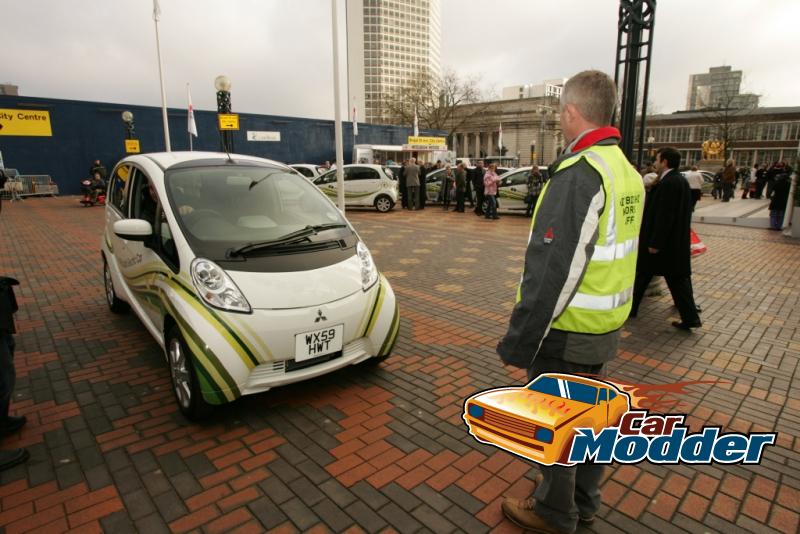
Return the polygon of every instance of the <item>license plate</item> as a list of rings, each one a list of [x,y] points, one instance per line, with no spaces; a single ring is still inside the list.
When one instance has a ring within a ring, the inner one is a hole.
[[[343,325],[339,324],[321,329],[298,334],[295,336],[296,342],[295,361],[299,362],[326,355],[341,350],[343,343]]]

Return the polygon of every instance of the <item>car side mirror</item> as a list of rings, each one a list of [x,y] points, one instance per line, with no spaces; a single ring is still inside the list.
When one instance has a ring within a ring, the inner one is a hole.
[[[113,226],[114,233],[119,237],[126,240],[145,242],[153,233],[152,225],[147,221],[139,219],[126,219],[115,222]]]

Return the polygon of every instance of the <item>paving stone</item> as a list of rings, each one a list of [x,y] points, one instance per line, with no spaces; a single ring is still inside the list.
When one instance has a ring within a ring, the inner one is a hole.
[[[263,527],[267,529],[272,529],[285,522],[287,517],[279,506],[275,504],[267,497],[263,497],[247,504],[248,509],[252,512],[254,516],[258,518]]]

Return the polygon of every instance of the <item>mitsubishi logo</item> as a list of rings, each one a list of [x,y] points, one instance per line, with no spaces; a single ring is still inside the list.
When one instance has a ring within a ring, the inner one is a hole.
[[[327,318],[324,316],[322,311],[320,310],[322,309],[318,309],[317,316],[315,319],[315,323],[322,321],[327,321]]]

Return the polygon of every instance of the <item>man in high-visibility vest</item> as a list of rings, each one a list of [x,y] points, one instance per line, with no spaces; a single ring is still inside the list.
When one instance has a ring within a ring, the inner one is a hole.
[[[497,351],[504,363],[526,369],[530,380],[545,372],[603,374],[607,362],[614,358],[617,352],[620,329],[629,314],[634,283],[638,240],[644,202],[644,191],[641,178],[618,147],[620,132],[609,125],[616,101],[616,86],[607,75],[598,71],[585,71],[574,76],[564,86],[560,106],[561,127],[568,144],[563,154],[551,165],[549,181],[544,187],[535,207],[522,277],[507,333],[498,345]],[[522,500],[507,497],[502,504],[504,514],[519,526],[536,532],[553,533],[573,533],[579,522],[592,522],[601,502],[599,485],[603,472],[603,465],[581,464],[573,467],[540,465],[541,476],[531,498]],[[570,397],[566,388],[562,396]]]

